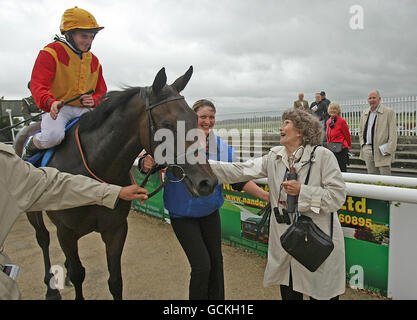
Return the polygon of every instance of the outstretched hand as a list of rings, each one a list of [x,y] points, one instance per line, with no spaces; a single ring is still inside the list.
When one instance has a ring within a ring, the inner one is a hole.
[[[125,200],[129,201],[134,200],[142,200],[141,203],[142,204],[148,199],[148,195],[149,193],[147,190],[136,185],[129,185],[131,186],[122,187],[119,194],[119,198]]]

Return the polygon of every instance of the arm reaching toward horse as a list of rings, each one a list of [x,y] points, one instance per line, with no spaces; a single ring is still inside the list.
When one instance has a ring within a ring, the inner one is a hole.
[[[14,201],[18,210],[17,213],[30,211],[47,210],[60,210],[75,207],[89,205],[101,205],[113,209],[116,205],[119,198],[125,200],[146,200],[148,191],[135,185],[124,187],[102,183],[81,175],[73,175],[61,172],[54,168],[36,168],[30,164],[22,160],[15,154],[13,149],[3,144],[0,144],[0,161],[2,168],[1,180],[1,185],[3,193],[8,195],[6,203]],[[17,210],[6,210],[14,212]]]
[[[148,194],[149,192],[147,190],[136,185],[132,185],[121,188],[119,195],[119,198],[125,200],[129,201],[134,200],[142,200],[141,203],[148,199]]]

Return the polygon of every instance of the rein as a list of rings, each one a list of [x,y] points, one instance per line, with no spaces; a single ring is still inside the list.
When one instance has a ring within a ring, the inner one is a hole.
[[[75,136],[77,144],[84,166],[86,169],[90,174],[93,177],[97,180],[103,183],[107,183],[106,182],[98,177],[92,172],[87,163],[83,152],[79,137],[79,126],[78,124],[75,130]]]
[[[16,124],[0,129],[0,133],[4,131],[12,129],[18,126],[41,116],[46,113],[47,113],[47,111],[43,111],[43,112],[20,122]],[[83,95],[87,95],[92,94],[96,91],[92,90],[91,90],[89,91],[84,93],[76,97],[71,99],[64,102],[64,106],[65,105],[80,99]]]
[[[98,180],[99,182],[106,183],[108,182],[106,182],[94,174],[87,164],[81,144],[79,136],[79,126],[78,124],[75,130],[75,136],[77,144],[84,166],[86,169],[94,179]],[[129,170],[130,179],[133,184],[137,184],[136,183],[131,172]]]

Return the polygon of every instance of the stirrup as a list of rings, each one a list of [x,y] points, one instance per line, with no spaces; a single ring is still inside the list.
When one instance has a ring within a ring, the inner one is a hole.
[[[31,136],[28,141],[26,145],[23,150],[22,156],[21,158],[26,161],[27,161],[34,155],[41,150],[35,146],[35,145],[33,141],[33,136]]]

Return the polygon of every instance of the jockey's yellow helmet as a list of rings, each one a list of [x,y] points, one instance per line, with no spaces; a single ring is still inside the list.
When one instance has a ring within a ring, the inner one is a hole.
[[[97,32],[103,29],[104,27],[98,25],[96,20],[94,16],[86,10],[76,7],[68,9],[64,12],[62,18],[60,28],[61,33],[63,34],[71,30],[78,29],[85,30],[89,30]]]

